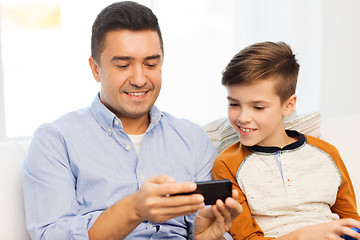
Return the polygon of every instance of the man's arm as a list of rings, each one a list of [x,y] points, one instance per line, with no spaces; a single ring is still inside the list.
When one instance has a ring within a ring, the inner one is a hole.
[[[204,206],[204,199],[200,194],[181,196],[169,196],[169,195],[182,192],[191,192],[195,190],[196,184],[191,182],[183,183],[175,183],[175,180],[165,175],[155,176],[147,180],[137,192],[126,197],[115,204],[103,212],[98,218],[90,230],[89,235],[89,239],[122,239],[130,233],[142,222],[146,220],[159,223],[164,222],[175,217],[196,213],[200,208]]]
[[[76,198],[76,178],[73,173],[69,163],[67,153],[62,138],[48,126],[44,125],[38,129],[35,133],[26,158],[24,164],[23,181],[24,199],[27,227],[32,239],[56,239],[70,239],[75,237],[83,239],[88,238],[87,225],[100,214],[100,210],[83,215],[79,215],[79,207]]]

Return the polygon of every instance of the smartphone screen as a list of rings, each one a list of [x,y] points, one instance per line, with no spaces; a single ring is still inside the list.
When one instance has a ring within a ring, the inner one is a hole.
[[[172,196],[179,195],[188,195],[197,193],[198,194],[202,194],[204,197],[205,201],[205,205],[211,205],[215,204],[217,199],[221,199],[224,202],[227,197],[231,197],[232,195],[232,184],[231,180],[227,179],[223,179],[225,180],[216,180],[208,181],[196,182],[197,186],[197,188],[194,192],[175,194]]]

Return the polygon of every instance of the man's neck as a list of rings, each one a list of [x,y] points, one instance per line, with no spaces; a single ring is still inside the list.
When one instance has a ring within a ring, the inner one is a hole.
[[[145,133],[150,123],[150,117],[147,115],[143,116],[145,117],[137,118],[128,118],[124,117],[120,118],[121,121],[125,132],[128,134],[135,135],[139,135]]]

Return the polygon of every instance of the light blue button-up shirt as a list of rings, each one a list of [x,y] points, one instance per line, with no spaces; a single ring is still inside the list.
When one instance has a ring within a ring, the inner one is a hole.
[[[151,123],[147,129],[138,157],[131,141],[123,129],[121,121],[103,105],[97,95],[90,107],[67,114],[52,123],[40,126],[34,134],[24,166],[24,196],[27,226],[32,239],[49,239],[53,240],[76,239],[88,239],[88,231],[102,212],[124,197],[137,191],[145,181],[154,175],[166,174],[175,178],[177,182],[208,180],[212,178],[211,171],[213,160],[217,157],[217,152],[204,131],[198,126],[186,120],[180,120],[166,113],[162,113],[154,106],[150,112]],[[125,239],[185,239],[187,235],[187,230],[192,230],[194,215],[182,217],[178,217],[161,224],[143,222]]]

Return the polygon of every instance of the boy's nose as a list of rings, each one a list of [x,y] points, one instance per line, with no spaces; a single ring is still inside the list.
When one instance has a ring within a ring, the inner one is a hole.
[[[245,110],[241,110],[239,115],[238,117],[238,121],[241,123],[245,123],[250,122],[251,118],[249,113]]]

